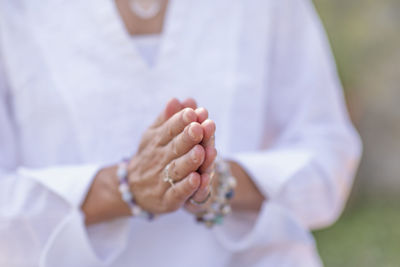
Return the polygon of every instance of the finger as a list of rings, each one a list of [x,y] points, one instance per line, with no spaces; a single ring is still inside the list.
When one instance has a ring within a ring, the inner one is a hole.
[[[213,165],[215,160],[217,156],[217,150],[212,146],[208,146],[204,148],[205,151],[205,155],[203,163],[199,169],[199,172],[202,173],[209,173],[213,169]]]
[[[191,198],[196,202],[200,203],[204,203],[202,204],[196,205],[189,201],[186,202],[186,208],[187,208],[192,212],[198,212],[205,209],[205,208],[209,206],[207,204],[211,199],[212,189],[212,180],[209,174],[202,174],[201,177],[201,182],[198,190],[193,194]]]
[[[193,109],[189,108],[186,108],[175,114],[168,120],[162,125],[159,128],[160,141],[160,145],[164,145],[168,144],[171,140],[183,131],[187,125],[193,122],[197,121],[197,116]]]
[[[185,178],[179,182],[169,188],[166,192],[164,196],[165,201],[168,207],[171,207],[172,210],[175,210],[182,206],[187,199],[199,188],[200,184],[201,177],[197,172],[193,172]]]
[[[188,107],[194,109],[194,111],[197,107],[197,104],[195,100],[192,98],[189,98],[185,99],[182,103],[182,104],[184,108]]]
[[[203,130],[200,124],[193,122],[185,128],[183,132],[170,141],[164,148],[165,158],[166,164],[177,158],[185,154],[197,144],[199,144],[203,138]]]
[[[195,110],[195,111],[198,116],[198,122],[201,123],[205,121],[208,117],[208,111],[204,108],[203,107],[197,108],[197,104],[195,100],[191,98],[189,98],[182,102],[182,105],[185,107],[189,107]]]
[[[197,108],[195,111],[198,117],[198,121],[199,123],[203,123],[208,117],[208,111],[204,108],[200,107],[201,108]]]
[[[201,182],[199,188],[193,196],[193,199],[198,202],[203,202],[208,196],[211,190],[211,184],[212,182],[211,175],[207,173],[205,173],[201,175]]]
[[[212,167],[213,162],[214,162],[217,155],[217,151],[215,148],[215,138],[214,140],[216,125],[215,127],[215,123],[211,120],[208,119],[202,123],[202,125],[204,133],[202,144],[204,146],[206,153],[204,162],[202,166],[200,167],[199,172],[201,173],[208,172]]]
[[[172,162],[169,168],[168,172],[168,176],[172,178],[175,182],[179,181],[191,173],[196,171],[203,163],[205,156],[205,152],[204,148],[200,145],[195,145],[189,152],[178,158]]]
[[[167,103],[165,108],[164,109],[151,126],[152,128],[156,128],[163,124],[166,121],[173,115],[177,112],[181,110],[183,107],[183,105],[175,98],[171,98]]]
[[[202,143],[205,146],[214,146],[214,139],[216,128],[215,122],[209,119],[207,119],[201,124],[204,130],[204,135]]]

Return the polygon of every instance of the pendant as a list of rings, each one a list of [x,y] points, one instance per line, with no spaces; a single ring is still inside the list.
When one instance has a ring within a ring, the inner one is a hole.
[[[148,0],[129,0],[130,7],[133,13],[134,13],[139,17],[142,19],[149,19],[153,18],[158,15],[161,10],[161,0],[152,0],[154,1]]]

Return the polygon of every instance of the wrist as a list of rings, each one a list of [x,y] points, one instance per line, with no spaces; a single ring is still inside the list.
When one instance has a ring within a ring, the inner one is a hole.
[[[229,163],[232,174],[236,179],[238,185],[236,189],[236,193],[231,203],[234,210],[252,210],[256,211],[260,210],[262,204],[265,199],[263,195],[260,192],[248,173],[245,170],[239,163],[233,161],[229,161]]]
[[[130,215],[129,207],[124,203],[118,190],[118,179],[116,174],[118,166],[110,166],[102,169],[97,173],[90,188],[86,198],[82,206],[82,209],[85,215],[85,220],[86,224],[93,224],[117,218]]]
[[[197,222],[203,223],[208,227],[212,227],[217,224],[222,224],[224,220],[224,217],[231,213],[231,200],[235,194],[234,192],[237,184],[236,179],[232,174],[230,167],[228,162],[221,160],[217,160],[215,167],[214,173],[214,177],[216,180],[213,184],[211,203],[204,206],[208,208],[203,211],[196,214]]]

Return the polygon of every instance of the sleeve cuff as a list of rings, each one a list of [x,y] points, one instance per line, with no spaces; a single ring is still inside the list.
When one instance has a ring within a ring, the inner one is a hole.
[[[46,267],[55,266],[65,267],[74,266],[85,266],[90,267],[109,266],[116,258],[126,246],[129,229],[129,219],[124,219],[116,220],[103,225],[113,232],[113,237],[107,236],[107,240],[104,240],[105,236],[98,236],[94,239],[99,243],[104,242],[113,245],[113,249],[99,255],[100,250],[95,251],[96,245],[94,246],[86,228],[84,222],[84,215],[77,209],[73,209],[69,215],[60,223],[49,239],[40,258],[40,266]]]
[[[101,165],[91,164],[93,165],[67,166],[58,166],[42,169],[38,169],[18,168],[18,174],[32,178],[63,199],[66,200],[70,207],[70,211],[52,233],[45,246],[41,259],[42,266],[106,266],[115,259],[126,246],[127,239],[129,231],[129,218],[125,218],[102,223],[87,227],[84,222],[84,215],[81,210],[81,206],[94,179]]]
[[[100,167],[100,165],[92,164],[87,165],[71,166],[54,166],[50,168],[34,169],[26,168],[22,167],[17,170],[18,174],[32,178],[67,201],[72,207],[80,207],[94,178]]]
[[[251,212],[235,212],[226,218],[223,226],[215,230],[217,237],[224,247],[232,251],[236,252],[245,250],[253,246],[263,246],[289,238],[286,236],[280,236],[284,231],[277,231],[271,232],[267,229],[278,229],[288,227],[287,231],[295,233],[300,236],[291,236],[290,239],[301,240],[309,240],[312,244],[312,239],[301,230],[297,231],[293,231],[294,228],[298,228],[300,224],[287,210],[277,203],[279,194],[289,181],[293,177],[308,165],[312,159],[312,154],[306,150],[296,149],[281,149],[277,150],[270,150],[262,152],[244,153],[233,154],[229,159],[237,162],[244,168],[258,188],[266,197],[268,201],[264,202],[259,213]]]
[[[236,161],[245,169],[259,189],[269,200],[273,199],[277,196],[288,181],[292,177],[303,168],[309,164],[312,159],[312,155],[309,151],[298,149],[281,149],[277,150],[271,150],[263,152],[254,152],[233,154],[229,159]]]
[[[285,242],[300,242],[315,245],[311,234],[303,230],[297,220],[284,208],[280,204],[269,201],[264,203],[258,213],[251,213],[247,212],[239,213],[234,213],[226,217],[223,225],[213,230],[218,240],[223,247],[233,252],[240,252],[255,247],[263,247],[274,244]],[[270,231],[270,229],[282,229],[278,231]],[[293,234],[287,235],[288,232]]]

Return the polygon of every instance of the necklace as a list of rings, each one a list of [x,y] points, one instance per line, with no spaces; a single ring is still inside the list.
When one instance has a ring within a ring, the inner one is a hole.
[[[149,19],[153,18],[158,15],[161,10],[161,4],[162,0],[129,0],[129,4],[132,11],[134,13],[139,17],[143,19]]]

